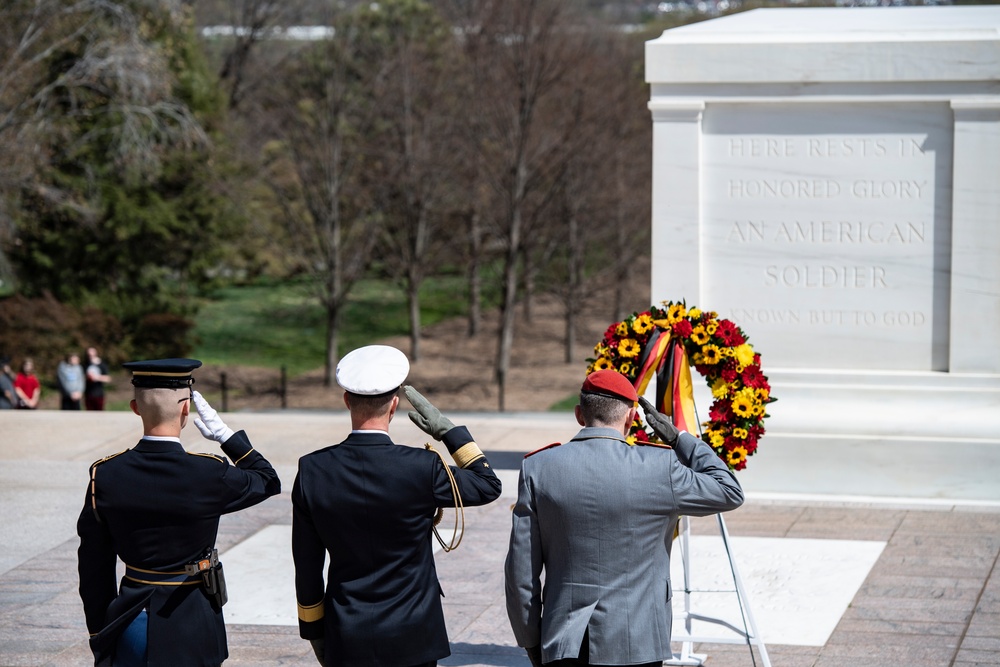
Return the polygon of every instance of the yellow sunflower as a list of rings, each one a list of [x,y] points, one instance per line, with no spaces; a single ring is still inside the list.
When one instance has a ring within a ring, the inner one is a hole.
[[[697,308],[692,308],[687,313],[688,317],[694,319],[698,319],[702,315],[702,311]]]
[[[713,448],[717,448],[723,446],[725,441],[724,434],[720,431],[714,430],[706,431],[706,434],[709,438],[710,443]]]
[[[754,411],[754,402],[741,391],[734,396],[732,402],[732,412],[736,415],[742,418],[747,418],[752,416]]]
[[[719,347],[715,345],[707,345],[702,348],[702,355],[704,364],[709,365],[717,364],[723,359],[723,354]]]
[[[623,337],[628,335],[628,325],[626,321],[622,321],[617,324],[615,332],[618,337]]]
[[[602,356],[607,356],[610,350],[608,346],[602,342],[595,345],[594,350],[595,355],[599,357]]]
[[[637,357],[641,351],[641,347],[637,341],[633,339],[627,338],[620,341],[618,345],[618,352],[622,357],[631,358]]]
[[[713,320],[708,322],[705,326],[706,330],[709,335],[714,335],[718,328],[719,324],[717,320]]]
[[[644,313],[636,318],[632,324],[632,328],[636,334],[642,335],[650,331],[654,326],[651,315],[648,313]]]
[[[674,304],[668,307],[667,319],[672,323],[684,318],[687,310],[683,304]]]
[[[741,446],[737,446],[731,451],[727,452],[727,463],[731,466],[735,466],[744,461],[747,457],[747,452],[745,448]]]
[[[602,356],[595,361],[593,365],[593,370],[596,371],[610,369],[614,368],[613,362],[607,357]]]
[[[690,338],[692,341],[698,345],[705,345],[711,338],[703,326],[699,325],[693,329]]]
[[[739,439],[744,439],[748,436],[748,432],[745,428],[738,427],[733,428],[732,433],[733,437]]]
[[[618,372],[624,375],[629,376],[633,373],[634,367],[632,363],[628,361],[624,361],[618,368]]]

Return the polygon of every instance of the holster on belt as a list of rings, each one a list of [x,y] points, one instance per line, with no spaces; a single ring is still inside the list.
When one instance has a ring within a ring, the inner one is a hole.
[[[205,592],[216,607],[221,609],[228,600],[227,588],[224,576],[222,563],[218,560],[218,549],[212,549],[205,557],[185,566],[185,572],[190,575],[200,574],[202,578],[202,584]]]

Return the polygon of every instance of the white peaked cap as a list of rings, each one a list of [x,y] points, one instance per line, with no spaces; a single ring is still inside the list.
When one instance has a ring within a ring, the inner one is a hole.
[[[336,378],[339,385],[348,392],[361,395],[378,395],[387,393],[398,389],[405,379],[409,371],[409,363],[405,354],[394,347],[382,345],[370,345],[353,350],[342,358],[336,369]]]

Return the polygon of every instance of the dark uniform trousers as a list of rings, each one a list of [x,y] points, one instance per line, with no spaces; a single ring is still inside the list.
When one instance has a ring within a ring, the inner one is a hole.
[[[228,655],[222,610],[204,593],[200,576],[184,576],[184,566],[205,556],[214,547],[221,515],[250,507],[280,492],[280,482],[271,464],[252,447],[244,431],[237,432],[221,446],[234,465],[219,455],[187,453],[178,441],[141,440],[134,448],[95,463],[78,523],[80,591],[96,665],[111,665],[118,639],[144,609],[148,615],[148,667],[210,667],[221,664]],[[126,574],[117,586],[116,563],[118,556],[126,565]]]
[[[436,508],[454,506],[451,483],[442,460],[435,452],[394,444],[387,433],[353,432],[344,442],[301,457],[293,489],[293,552],[301,636],[306,639],[326,638],[326,667],[411,667],[414,663],[432,665],[450,653],[441,600],[442,592],[435,570],[431,532]],[[463,425],[446,433],[444,443],[460,466],[449,466],[465,506],[485,505],[500,496],[501,483]],[[329,569],[323,568],[327,552],[330,559]]]

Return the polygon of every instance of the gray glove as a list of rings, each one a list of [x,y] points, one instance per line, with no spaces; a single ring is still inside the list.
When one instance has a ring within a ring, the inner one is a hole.
[[[680,433],[669,418],[656,410],[644,397],[640,397],[639,402],[645,414],[647,421],[657,436],[666,444],[672,446],[675,444]]]
[[[408,415],[412,422],[418,426],[421,430],[430,435],[439,442],[448,431],[455,427],[453,423],[441,414],[441,412],[411,386],[407,385],[403,387],[405,396],[416,411],[409,411]]]
[[[525,648],[532,667],[542,667],[542,657],[541,648],[540,644],[533,647],[529,647]]]
[[[192,399],[199,416],[194,418],[194,424],[205,438],[221,443],[225,442],[235,433],[222,420],[215,409],[211,407],[198,391],[192,391]]]
[[[321,638],[322,639],[309,639],[310,642],[317,659],[321,665],[325,665],[325,639]]]

